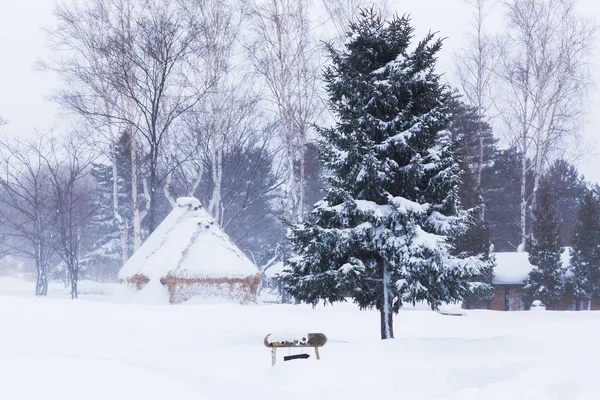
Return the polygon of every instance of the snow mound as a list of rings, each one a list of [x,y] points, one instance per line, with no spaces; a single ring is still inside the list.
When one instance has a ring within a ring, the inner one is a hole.
[[[462,305],[459,303],[447,303],[442,305],[438,308],[438,312],[443,315],[456,316],[467,316],[467,312],[463,309],[462,310]]]
[[[78,294],[83,295],[104,295],[111,296],[115,294],[119,289],[121,285],[116,283],[102,283],[89,280],[82,280],[77,282]],[[66,287],[63,291],[69,293],[70,293],[70,287]]]
[[[133,304],[156,305],[165,305],[169,304],[169,295],[166,287],[161,284],[159,280],[151,280],[144,288],[143,290],[137,291],[132,294],[128,297],[126,302]]]

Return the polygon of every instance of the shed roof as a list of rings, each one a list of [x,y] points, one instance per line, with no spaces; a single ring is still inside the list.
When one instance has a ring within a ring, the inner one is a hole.
[[[496,259],[496,266],[494,270],[494,275],[493,284],[500,285],[516,285],[523,284],[533,267],[529,261],[527,252],[499,252],[494,254]],[[566,247],[561,255],[562,266],[566,269],[570,266],[570,248]]]

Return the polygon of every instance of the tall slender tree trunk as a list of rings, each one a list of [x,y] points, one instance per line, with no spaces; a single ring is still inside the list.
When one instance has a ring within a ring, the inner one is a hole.
[[[389,290],[390,278],[390,274],[387,263],[383,260],[379,260],[382,279],[383,304],[380,311],[381,329],[381,339],[394,339],[393,328],[393,320],[392,299]]]
[[[36,286],[35,295],[38,296],[44,295],[42,294],[43,288],[43,278],[41,265],[40,265],[39,261],[36,261],[37,267],[37,271]]]
[[[535,149],[536,150],[533,168],[533,187],[530,208],[532,217],[533,219],[533,211],[536,207],[537,203],[537,193],[539,188],[542,172],[545,149],[544,144],[545,140],[543,139],[546,122],[542,112],[538,112],[538,118],[536,136],[537,139]],[[541,94],[538,94],[538,98],[542,98]],[[536,239],[532,236],[532,240]],[[531,235],[534,235],[532,231]]]
[[[483,121],[484,95],[485,85],[484,81],[485,67],[485,62],[483,54],[483,38],[482,34],[484,17],[483,12],[483,2],[479,0],[476,4],[477,8],[477,77],[477,104],[479,144],[479,154],[476,178],[476,189],[479,199],[483,204],[481,192],[481,181],[483,166],[484,151],[483,134]],[[483,220],[483,210],[480,215],[481,220]]]
[[[291,217],[290,220],[294,221],[299,222],[298,198],[298,194],[296,186],[296,177],[294,165],[294,154],[291,133],[288,129],[287,148],[288,179],[287,196],[288,196],[289,212]]]
[[[118,178],[118,170],[116,162],[112,162],[112,167],[113,191],[113,216],[117,224],[119,230],[120,240],[121,255],[123,265],[127,261],[129,257],[128,248],[128,232],[127,225],[125,222],[125,220],[119,211],[119,201]]]
[[[141,231],[141,217],[138,196],[138,184],[137,161],[137,151],[134,142],[133,127],[130,127],[131,164],[131,193],[132,201],[133,223],[134,247],[134,252],[138,250],[142,244]]]
[[[519,247],[519,251],[526,251],[527,231],[527,225],[526,227],[527,219],[528,206],[527,195],[527,158],[525,154],[521,154],[521,191],[520,195],[521,199],[520,210],[520,218],[521,238],[521,242]]]
[[[220,145],[217,145],[212,155],[212,171],[213,189],[210,203],[209,204],[209,211],[213,217],[216,221],[221,222],[221,197],[222,175],[222,161],[223,155],[222,150]]]
[[[36,259],[37,274],[36,285],[36,296],[46,296],[48,292],[47,266],[46,266],[43,246],[39,242],[36,245]],[[38,233],[38,235],[40,238],[42,234]]]
[[[36,295],[41,296],[47,296],[48,292],[48,283],[46,267],[42,262],[39,266],[38,273],[38,277],[36,283]]]
[[[74,266],[72,267],[73,271],[71,273],[71,298],[73,299],[77,299],[78,297],[78,267]]]
[[[302,147],[300,155],[300,174],[299,203],[298,210],[299,216],[299,222],[303,222],[304,218],[305,204],[305,167],[306,169],[305,145],[304,140],[302,140]]]

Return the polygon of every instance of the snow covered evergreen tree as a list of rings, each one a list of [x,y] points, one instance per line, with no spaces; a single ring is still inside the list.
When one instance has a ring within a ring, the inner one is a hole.
[[[571,246],[579,207],[586,191],[586,186],[585,181],[575,166],[566,160],[560,159],[554,161],[543,178],[548,181],[552,189],[553,198],[556,204],[557,215],[559,223],[561,244],[565,246]]]
[[[283,280],[292,296],[315,305],[320,301],[337,302],[350,295],[361,308],[375,307],[381,312],[381,339],[393,338],[392,317],[404,304],[425,301],[435,309],[443,302],[462,300],[472,275],[478,272],[478,266],[453,255],[452,239],[465,229],[468,215],[462,208],[459,199],[459,169],[452,150],[453,143],[447,130],[449,115],[446,103],[450,94],[435,72],[436,56],[443,42],[430,33],[409,53],[413,30],[408,17],[396,18],[386,23],[373,9],[361,10],[355,23],[351,24],[347,42],[343,51],[328,47],[333,64],[324,72],[331,108],[338,120],[336,127],[319,130],[320,159],[328,171],[327,179],[330,186],[324,199],[317,203],[304,224],[290,225],[292,248],[297,256],[288,261]]]
[[[564,284],[563,279],[565,271],[562,265],[561,256],[563,249],[560,244],[559,233],[559,224],[550,186],[547,181],[542,181],[538,190],[538,201],[533,212],[532,237],[527,246],[529,253],[529,261],[534,267],[525,283],[524,289],[526,294],[525,298],[529,306],[533,300],[540,300],[547,306],[551,306],[555,302],[560,299],[564,292]]]
[[[463,306],[468,309],[487,308],[494,295],[492,285],[494,274],[494,270],[496,263],[495,258],[491,251],[490,232],[485,222],[476,217],[476,210],[472,210],[475,218],[471,218],[468,228],[464,233],[458,236],[454,242],[455,252],[459,257],[464,258],[470,257],[479,260],[479,273],[473,276],[470,283],[470,290],[465,294]]]
[[[575,295],[578,299],[582,299],[588,300],[587,307],[589,309],[591,305],[591,300],[600,298],[600,245],[599,241],[600,235],[600,200],[598,196],[597,190],[586,190],[578,214],[574,232],[573,243],[573,247],[571,253],[571,266],[573,274],[572,282]]]
[[[496,251],[515,251],[520,243],[520,194],[521,178],[520,163],[521,155],[513,148],[497,151],[493,158],[493,162],[488,166],[484,167],[482,178],[482,192],[485,202],[485,220],[490,229],[491,241]],[[528,195],[531,195],[532,187],[528,185]]]
[[[483,166],[489,166],[496,151],[496,140],[493,136],[491,127],[486,121],[480,121],[481,116],[477,109],[466,105],[457,94],[453,94],[448,103],[451,119],[448,128],[452,135],[452,139],[457,143],[456,150],[461,171],[460,196],[463,206],[469,210],[471,217],[467,230],[455,240],[455,251],[463,257],[467,256],[476,257],[480,260],[480,273],[473,278],[472,287],[466,296],[464,304],[465,308],[487,308],[493,296],[492,285],[495,259],[491,254],[490,232],[484,213],[485,209],[484,200],[477,184],[477,171],[479,160],[480,135],[482,135],[483,145]]]
[[[81,261],[81,266],[84,272],[83,276],[99,281],[115,281],[119,270],[123,264],[119,230],[113,214],[113,177],[112,166],[101,164],[93,164],[91,172],[97,183],[97,196],[90,206],[94,211],[89,227],[94,239],[90,249],[83,257]]]
[[[480,140],[481,135],[483,150],[482,162],[484,167],[490,167],[497,152],[496,146],[497,140],[493,135],[490,124],[480,119],[482,117],[476,108],[466,105],[458,94],[454,93],[448,103],[449,110],[451,117],[448,129],[452,134],[453,140],[457,142],[457,153],[463,174],[461,178],[461,200],[464,207],[468,209],[475,207],[485,202],[477,187],[477,171],[479,162]]]

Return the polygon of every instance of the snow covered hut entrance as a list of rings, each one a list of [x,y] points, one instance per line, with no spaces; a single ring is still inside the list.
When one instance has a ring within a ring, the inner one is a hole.
[[[168,290],[169,300],[173,304],[182,302],[194,297],[226,299],[237,301],[243,304],[256,301],[256,296],[261,277],[257,268],[230,239],[208,213],[202,207],[198,199],[190,198],[178,198],[175,208],[124,265],[119,273],[120,280],[141,290],[154,286],[159,282]]]

